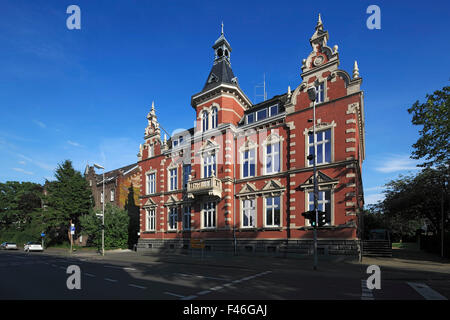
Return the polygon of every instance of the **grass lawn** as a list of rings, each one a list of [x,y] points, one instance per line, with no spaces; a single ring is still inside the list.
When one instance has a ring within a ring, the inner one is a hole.
[[[392,248],[401,249],[419,250],[418,243],[407,243],[403,242],[405,243],[392,243]]]

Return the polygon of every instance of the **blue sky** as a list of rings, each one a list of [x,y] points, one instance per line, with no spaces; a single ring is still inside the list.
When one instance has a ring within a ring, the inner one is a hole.
[[[350,73],[357,59],[365,93],[366,159],[363,165],[363,180],[367,204],[382,198],[382,185],[401,174],[416,172],[415,161],[409,159],[419,128],[411,126],[411,117],[406,110],[417,100],[424,101],[425,95],[445,86],[450,79],[448,53],[450,48],[449,31],[450,6],[448,1],[225,1],[48,1],[1,0],[0,8],[0,182],[11,180],[43,182],[54,177],[54,168],[65,159],[71,159],[76,169],[82,171],[87,163],[102,163],[108,171],[135,162],[146,124],[146,115],[154,99],[158,118],[167,131],[193,127],[194,112],[190,104],[190,97],[201,90],[211,68],[213,59],[212,45],[220,34],[220,25],[223,20],[225,34],[233,49],[231,56],[232,67],[241,87],[251,100],[255,102],[255,86],[261,84],[265,72],[269,98],[301,84],[301,62],[311,51],[309,40],[314,31],[318,13],[321,13],[325,29],[329,31],[329,46],[339,45],[341,68]],[[366,8],[374,3],[381,8],[381,30],[368,30]],[[75,4],[81,8],[81,30],[67,30],[67,6]]]

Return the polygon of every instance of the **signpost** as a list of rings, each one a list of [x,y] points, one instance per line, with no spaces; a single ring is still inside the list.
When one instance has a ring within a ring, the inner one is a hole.
[[[42,247],[44,250],[44,240],[45,234],[43,231],[41,234]]]
[[[70,251],[72,254],[73,248],[73,236],[75,233],[75,225],[71,223],[70,232],[70,237],[71,247]]]
[[[201,249],[202,258],[203,260],[203,253],[205,246],[204,240],[202,239],[191,239],[190,243],[191,245],[191,249]]]

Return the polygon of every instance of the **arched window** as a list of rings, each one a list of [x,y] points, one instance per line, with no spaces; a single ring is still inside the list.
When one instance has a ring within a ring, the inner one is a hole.
[[[216,128],[218,124],[218,119],[217,108],[215,107],[213,107],[211,113],[211,128]]]
[[[207,131],[208,129],[208,113],[207,111],[203,111],[202,114],[202,129],[203,131]]]

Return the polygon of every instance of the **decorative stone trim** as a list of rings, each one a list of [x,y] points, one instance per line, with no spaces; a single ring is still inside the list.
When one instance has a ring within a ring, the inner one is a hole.
[[[346,187],[356,187],[356,184],[354,183],[348,183],[347,182]]]
[[[233,170],[229,169],[225,169],[224,171],[227,172],[231,172]]]
[[[290,194],[295,194],[297,192],[294,190],[290,190]]]
[[[291,142],[290,145],[292,147],[296,145],[296,142]]]
[[[290,163],[293,163],[297,160],[294,159],[290,159]]]
[[[350,148],[346,148],[346,152],[352,152],[356,151],[356,148],[354,147],[348,147]]]
[[[355,203],[353,202],[346,202],[346,206],[349,207],[354,207],[355,205]]]
[[[346,129],[346,133],[355,133],[356,131],[356,129],[352,128],[348,129]]]
[[[224,192],[231,192],[232,190],[228,188],[224,189]]]
[[[346,124],[348,124],[352,123],[356,124],[356,119],[351,118],[353,119],[348,119],[346,120]]]
[[[290,202],[295,202],[297,200],[294,198],[290,198]]]
[[[356,174],[354,173],[350,173],[346,174],[347,179],[348,178],[352,178],[356,177]]]
[[[291,133],[290,138],[295,138],[296,136],[296,134],[292,134]]]
[[[346,138],[346,141],[347,143],[352,142],[356,142],[356,139],[354,138]]]
[[[296,153],[296,151],[294,150],[292,151],[290,151],[291,156],[292,155]]]

